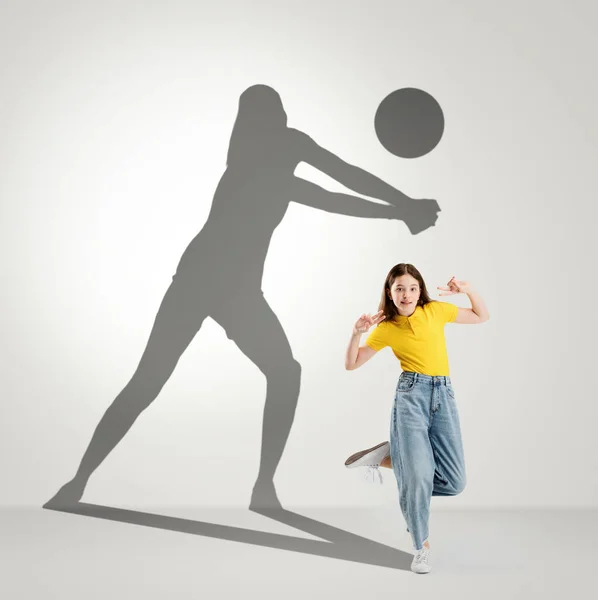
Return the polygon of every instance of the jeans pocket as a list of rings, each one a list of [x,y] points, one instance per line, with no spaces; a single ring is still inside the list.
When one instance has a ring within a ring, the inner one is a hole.
[[[455,393],[453,388],[451,384],[447,384],[446,388],[447,392],[447,394],[450,398],[454,400],[455,398]]]
[[[415,378],[410,377],[408,378],[401,378],[398,383],[397,390],[399,392],[407,392],[412,390],[415,384]]]

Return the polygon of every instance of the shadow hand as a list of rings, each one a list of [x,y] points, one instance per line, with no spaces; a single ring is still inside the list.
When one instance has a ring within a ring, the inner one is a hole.
[[[416,235],[429,228],[435,225],[438,218],[438,214],[441,210],[436,200],[430,199],[421,199],[417,200],[412,200],[405,206],[402,218],[409,229],[412,235]]]

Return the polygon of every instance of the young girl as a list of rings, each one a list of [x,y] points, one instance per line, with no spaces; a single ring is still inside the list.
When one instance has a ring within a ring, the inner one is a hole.
[[[364,314],[355,323],[352,336],[346,352],[345,366],[348,371],[360,367],[384,347],[390,346],[402,369],[396,390],[391,420],[390,441],[353,455],[345,462],[347,466],[386,466],[393,469],[398,485],[400,506],[417,552],[410,568],[417,573],[428,573],[431,569],[429,562],[428,524],[431,496],[454,496],[464,490],[466,478],[458,411],[450,378],[444,328],[445,323],[479,324],[489,320],[489,315],[484,302],[468,283],[451,278],[446,287],[438,287],[441,296],[466,293],[473,308],[460,308],[450,303],[430,300],[422,275],[412,264],[399,263],[392,268],[386,278],[378,313],[372,316]],[[373,325],[377,325],[367,338],[364,346],[360,346],[360,337]]]

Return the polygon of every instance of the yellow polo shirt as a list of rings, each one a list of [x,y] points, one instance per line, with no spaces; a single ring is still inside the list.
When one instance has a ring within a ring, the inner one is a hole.
[[[432,301],[422,306],[418,306],[410,317],[398,316],[391,321],[381,321],[369,335],[365,343],[374,350],[378,351],[385,347],[390,346],[395,356],[399,359],[402,370],[433,376],[443,375],[449,377],[449,368],[444,329],[446,323],[455,321],[458,311],[458,306],[446,302]]]

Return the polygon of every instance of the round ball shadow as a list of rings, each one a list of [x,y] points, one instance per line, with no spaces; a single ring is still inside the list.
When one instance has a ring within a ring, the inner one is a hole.
[[[376,112],[374,124],[377,136],[383,147],[391,153],[402,158],[415,158],[423,156],[431,151],[439,142],[442,137],[444,129],[444,115],[438,102],[429,94],[422,90],[414,88],[402,88],[391,93],[381,102]]]

